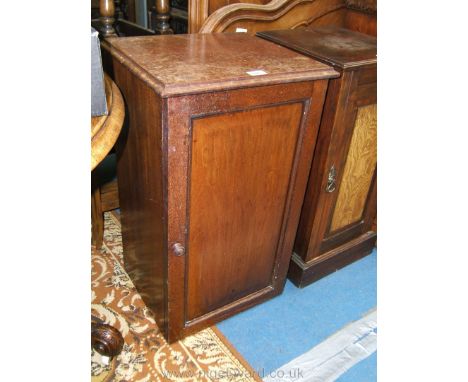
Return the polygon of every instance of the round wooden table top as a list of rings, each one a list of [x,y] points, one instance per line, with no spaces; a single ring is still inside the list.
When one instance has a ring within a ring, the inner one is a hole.
[[[91,117],[91,170],[93,170],[105,157],[113,147],[119,135],[122,128],[125,114],[125,108],[122,96],[120,91],[116,85],[106,73],[105,75],[105,86],[107,101],[108,115],[95,117]]]

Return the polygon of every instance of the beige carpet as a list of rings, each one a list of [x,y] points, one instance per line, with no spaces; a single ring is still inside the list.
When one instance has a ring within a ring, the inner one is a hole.
[[[108,365],[104,364],[99,354],[92,350],[92,382],[109,381],[121,382],[172,381],[261,381],[248,364],[214,326],[171,345],[165,341],[156,324],[152,313],[144,304],[123,267],[120,225],[117,213],[105,213],[105,224],[104,243],[101,251],[96,251],[92,246],[92,300],[91,313],[94,320],[113,325],[122,333],[125,343],[122,353]]]

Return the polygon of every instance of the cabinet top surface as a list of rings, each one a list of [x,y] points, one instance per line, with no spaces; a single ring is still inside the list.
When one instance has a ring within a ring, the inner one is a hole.
[[[377,63],[377,41],[375,37],[335,26],[322,27],[290,30],[265,31],[257,33],[258,36],[307,55],[339,68],[344,69]]]
[[[106,39],[113,56],[150,83],[163,96],[185,94],[250,86],[254,86],[337,77],[338,73],[328,66],[320,62],[259,38],[241,33],[230,34],[203,34],[171,35],[117,38]]]

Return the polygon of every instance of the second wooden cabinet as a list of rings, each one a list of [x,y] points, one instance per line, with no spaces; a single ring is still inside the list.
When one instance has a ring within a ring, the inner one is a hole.
[[[331,80],[327,94],[316,148],[301,216],[288,276],[297,286],[304,286],[370,253],[376,242],[376,231],[374,223],[376,218],[377,124],[377,92],[376,38],[337,27],[323,27],[300,30],[266,31],[257,35],[319,60],[332,66],[341,73],[340,78]]]

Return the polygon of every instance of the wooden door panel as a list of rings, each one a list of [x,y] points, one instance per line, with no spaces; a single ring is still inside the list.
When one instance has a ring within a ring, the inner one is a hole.
[[[375,169],[377,157],[377,105],[375,104],[358,108],[353,134],[351,141],[335,207],[330,228],[330,232],[336,231],[361,220]]]
[[[192,138],[189,201],[189,220],[186,319],[190,321],[234,301],[271,285],[278,248],[277,240],[284,225],[283,218],[303,109],[303,103],[293,103],[279,106],[267,107],[194,119],[192,123]]]

